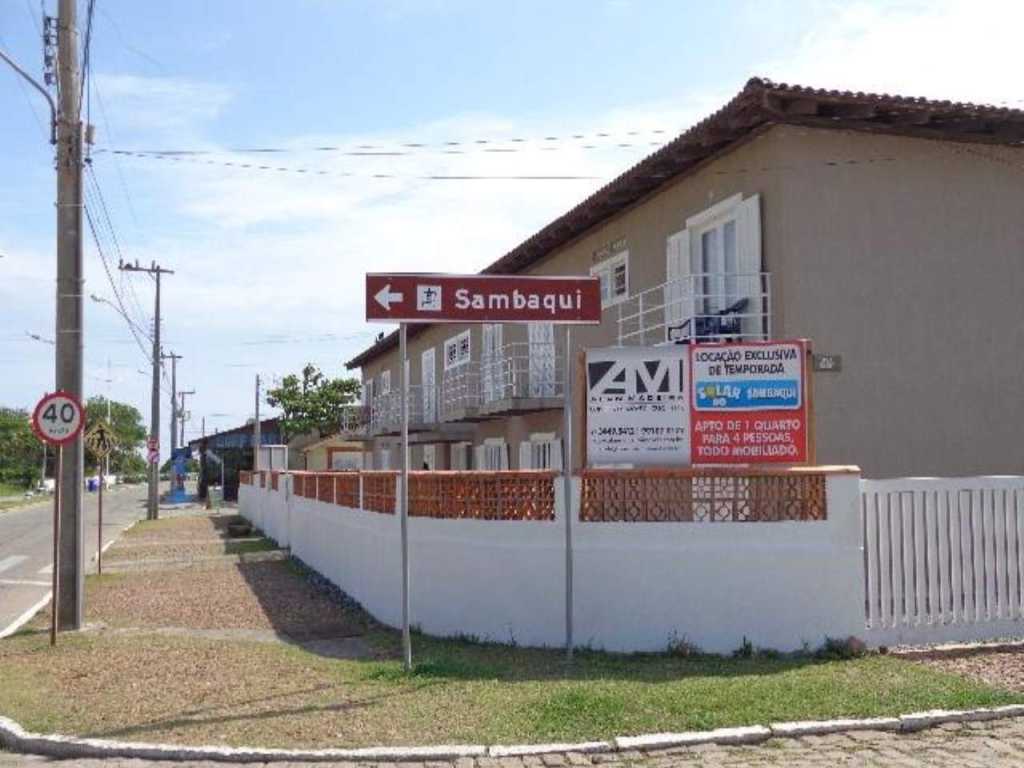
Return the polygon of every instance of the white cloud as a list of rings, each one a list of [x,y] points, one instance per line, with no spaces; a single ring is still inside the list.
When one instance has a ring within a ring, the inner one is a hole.
[[[118,127],[119,139],[138,136],[141,141],[193,142],[201,140],[203,128],[221,114],[232,98],[231,90],[221,84],[171,77],[154,77],[123,74],[96,73],[91,80],[103,101],[104,114],[99,115]],[[101,122],[99,140],[109,142],[109,137],[102,137],[102,130],[105,123]]]
[[[781,81],[819,87],[987,103],[1002,103],[1019,108],[1024,105],[1024,91],[1019,74],[1019,31],[1024,25],[1024,4],[1018,0],[900,0],[892,2],[852,2],[831,0],[810,6],[816,22],[793,50],[780,51],[777,57],[754,68],[752,74],[766,75]]]

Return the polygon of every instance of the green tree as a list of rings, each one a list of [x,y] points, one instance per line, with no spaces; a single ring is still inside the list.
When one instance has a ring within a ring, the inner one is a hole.
[[[314,365],[310,363],[303,368],[300,376],[292,374],[284,377],[278,386],[267,391],[266,400],[270,406],[282,409],[283,415],[280,420],[283,433],[290,438],[317,430],[322,436],[337,431],[344,406],[354,404],[360,396],[361,386],[359,380],[352,378],[328,378]]]
[[[121,475],[130,475],[144,473],[146,468],[145,461],[137,452],[143,446],[148,433],[139,410],[128,404],[110,400],[110,426],[114,435],[115,445],[110,455],[110,473]],[[101,395],[89,398],[86,404],[86,417],[87,429],[99,420],[107,421],[107,399]],[[98,459],[86,448],[86,463],[94,468],[98,466]]]
[[[29,412],[21,409],[0,407],[0,482],[27,488],[38,478],[43,454],[43,444],[32,431]]]

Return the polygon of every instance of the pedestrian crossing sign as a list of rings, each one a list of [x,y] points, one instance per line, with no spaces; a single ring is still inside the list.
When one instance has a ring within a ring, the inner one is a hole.
[[[84,437],[85,443],[94,456],[100,458],[104,458],[113,450],[115,441],[110,426],[103,421],[99,420],[87,430]]]

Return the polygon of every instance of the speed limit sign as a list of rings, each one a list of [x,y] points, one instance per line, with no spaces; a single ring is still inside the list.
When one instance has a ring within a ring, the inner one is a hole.
[[[78,399],[69,393],[62,391],[58,391],[42,397],[34,411],[32,421],[33,428],[39,438],[53,445],[62,445],[70,442],[76,438],[82,429],[84,422],[84,411]]]

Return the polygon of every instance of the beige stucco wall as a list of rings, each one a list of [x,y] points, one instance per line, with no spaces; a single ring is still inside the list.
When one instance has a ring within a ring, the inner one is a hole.
[[[787,128],[772,132],[782,158],[807,164],[803,172],[788,174],[779,198],[766,201],[764,221],[776,300],[778,333],[810,337],[819,351],[843,355],[843,372],[814,377],[820,461],[859,463],[870,477],[1024,472],[1020,434],[1024,419],[1024,402],[1019,396],[1024,370],[1024,150],[832,131],[803,131]],[[821,162],[827,158],[897,158],[893,161],[830,167]]]
[[[860,464],[868,476],[1024,472],[1017,436],[1024,412],[1016,392],[1024,374],[1020,350],[1024,333],[1024,151],[854,132],[781,126],[757,134],[731,152],[671,184],[530,268],[532,274],[588,274],[596,251],[624,237],[630,253],[630,293],[665,281],[665,241],[691,216],[736,193],[761,195],[763,268],[772,272],[774,336],[810,338],[816,350],[843,355],[842,372],[814,375],[818,462]],[[560,431],[560,411],[479,423],[473,442],[506,433],[514,466],[519,441],[535,431]],[[436,326],[409,340],[412,384],[420,383],[420,354],[427,345],[436,346],[436,381],[441,383],[443,341],[465,327]],[[574,329],[574,347],[602,346],[616,343],[616,308],[611,307],[601,326]],[[391,366],[392,387],[398,387],[397,350],[365,366],[366,376]],[[472,358],[479,359],[481,330],[473,326]],[[505,328],[506,342],[523,331]],[[580,464],[581,440],[576,440],[575,464]]]

